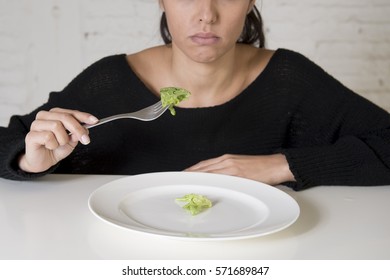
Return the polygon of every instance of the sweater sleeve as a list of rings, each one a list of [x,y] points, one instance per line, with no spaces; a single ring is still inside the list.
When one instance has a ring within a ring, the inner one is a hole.
[[[56,167],[50,169],[45,172],[39,173],[28,173],[21,170],[18,166],[17,161],[20,156],[24,153],[25,148],[25,144],[24,139],[27,133],[27,128],[23,122],[20,117],[14,116],[11,118],[8,128],[0,127],[0,177],[7,179],[16,180],[27,180],[39,177],[52,172]],[[30,119],[34,115],[25,116],[26,120]]]
[[[55,107],[59,107],[87,111],[93,114],[102,107],[104,107],[104,101],[101,105],[93,103],[93,100],[98,100],[98,95],[107,87],[109,92],[111,86],[116,82],[113,78],[113,73],[116,73],[116,66],[112,62],[115,58],[118,62],[123,60],[123,55],[106,57],[92,64],[83,71],[76,77],[61,91],[57,92],[51,92],[47,102],[29,114],[21,116],[12,116],[9,123],[8,127],[0,127],[0,177],[15,180],[26,180],[36,178],[52,172],[57,168],[57,165],[44,172],[40,173],[26,173],[19,168],[17,163],[18,159],[25,151],[25,138],[29,130],[31,124],[34,120],[37,113],[41,110],[49,110]]]
[[[299,90],[302,94],[291,121],[288,144],[282,151],[286,156],[296,181],[292,186],[296,191],[319,185],[352,185],[357,186],[380,185],[390,185],[390,117],[389,113],[367,100],[351,91],[316,65],[300,55],[295,55],[296,63],[300,69],[295,69],[294,74],[300,73],[298,78],[300,85]]]

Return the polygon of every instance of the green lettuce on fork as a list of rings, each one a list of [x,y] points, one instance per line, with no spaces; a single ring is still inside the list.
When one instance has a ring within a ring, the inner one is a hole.
[[[191,193],[191,194],[184,195],[184,196],[180,198],[176,198],[177,203],[178,202],[184,202],[186,203],[182,208],[188,211],[192,215],[196,215],[205,210],[212,207],[212,202],[205,196]]]
[[[185,89],[176,87],[165,87],[160,89],[160,95],[163,107],[168,106],[170,111],[172,115],[176,114],[174,107],[182,101],[189,98],[190,94],[190,92]]]

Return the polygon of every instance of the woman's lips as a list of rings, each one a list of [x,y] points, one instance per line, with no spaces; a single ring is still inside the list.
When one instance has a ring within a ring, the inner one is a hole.
[[[193,42],[200,45],[212,45],[218,42],[219,41],[219,37],[212,33],[198,33],[191,36],[190,37]]]

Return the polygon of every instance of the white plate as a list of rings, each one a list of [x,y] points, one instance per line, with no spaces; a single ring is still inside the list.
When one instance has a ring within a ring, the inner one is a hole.
[[[98,217],[109,223],[134,231],[174,238],[201,240],[229,240],[256,237],[280,231],[295,222],[299,215],[299,207],[295,200],[286,193],[271,186],[247,179],[229,176],[204,173],[184,172],[163,172],[131,176],[116,180],[104,185],[91,194],[89,201],[90,210]],[[190,193],[205,195],[213,202],[213,206],[197,215],[193,216],[176,204],[175,199]]]

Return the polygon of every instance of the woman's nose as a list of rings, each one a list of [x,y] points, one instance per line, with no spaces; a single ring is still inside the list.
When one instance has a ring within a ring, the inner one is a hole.
[[[209,24],[213,23],[217,21],[217,8],[213,0],[197,0],[199,3],[199,21]]]

